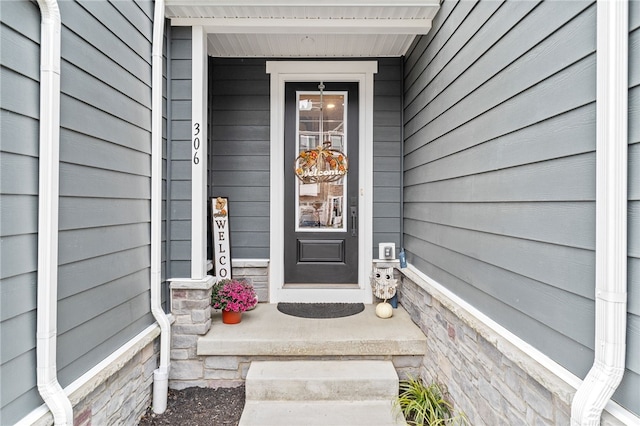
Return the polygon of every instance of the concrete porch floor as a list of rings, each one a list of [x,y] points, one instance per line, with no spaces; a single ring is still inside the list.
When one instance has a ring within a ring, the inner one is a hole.
[[[254,309],[243,314],[241,323],[233,325],[222,324],[220,312],[215,312],[212,317],[212,325],[207,334],[199,338],[197,348],[197,355],[276,356],[341,356],[374,357],[420,356],[426,353],[426,337],[418,327],[413,323],[408,314],[400,305],[393,312],[393,317],[388,319],[378,318],[375,314],[375,304],[365,306],[365,310],[358,314],[347,317],[332,319],[309,319],[290,316],[278,311],[276,304],[261,303]]]

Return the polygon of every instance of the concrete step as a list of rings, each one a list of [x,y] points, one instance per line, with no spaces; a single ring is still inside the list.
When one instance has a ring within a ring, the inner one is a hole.
[[[397,426],[406,424],[401,414],[393,408],[393,402],[398,394],[399,379],[392,362],[373,360],[335,360],[327,361],[302,360],[298,361],[255,361],[250,365],[246,379],[246,402],[239,426],[300,426],[330,425],[345,426]]]
[[[379,319],[375,314],[375,304],[365,305],[365,310],[359,314],[341,318],[327,319],[317,319],[299,318],[287,315],[277,310],[277,304],[260,303],[256,308],[243,314],[241,323],[233,326],[222,325],[220,312],[212,315],[212,326],[208,333],[197,340],[197,355],[230,356],[272,356],[276,357],[327,356],[423,356],[427,350],[427,340],[421,330],[414,324],[409,315],[401,306],[394,310],[393,318]]]
[[[365,360],[337,361],[274,361],[252,362],[246,377],[246,400],[266,401],[280,400],[293,401],[297,400],[316,401],[332,400],[343,401],[367,401],[380,400],[390,402],[397,396],[399,379],[393,364],[389,361]]]
[[[398,426],[407,424],[401,414],[396,415],[390,401],[349,401],[345,402],[333,401],[247,401],[239,423],[239,426],[338,426]]]

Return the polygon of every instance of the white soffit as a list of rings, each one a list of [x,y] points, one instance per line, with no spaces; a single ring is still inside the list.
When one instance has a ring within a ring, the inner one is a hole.
[[[319,6],[317,1],[303,0],[283,0],[272,2],[257,0],[167,0],[165,10],[172,26],[203,26],[208,35],[208,55],[219,57],[377,57],[400,56],[406,53],[416,35],[426,34],[431,29],[431,22],[439,7],[439,0],[410,0],[393,2],[376,0],[324,1]]]

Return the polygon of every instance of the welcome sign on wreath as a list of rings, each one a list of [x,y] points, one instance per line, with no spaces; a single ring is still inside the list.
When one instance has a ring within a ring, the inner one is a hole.
[[[214,262],[216,274],[216,280],[231,279],[231,261],[229,245],[228,202],[228,198],[216,197],[211,200],[212,214],[212,230],[214,250]]]
[[[329,141],[320,146],[311,150],[302,151],[295,160],[295,174],[302,183],[307,184],[311,183],[332,182],[340,179],[348,173],[348,164],[347,157],[343,152],[331,148],[331,142]]]

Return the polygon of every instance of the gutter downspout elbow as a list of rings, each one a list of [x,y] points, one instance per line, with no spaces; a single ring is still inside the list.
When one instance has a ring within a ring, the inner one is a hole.
[[[571,408],[571,426],[600,426],[602,412],[622,380],[625,369],[627,301],[627,227],[628,131],[628,2],[623,0],[597,1],[597,67],[596,126],[597,130],[596,163],[596,230],[595,357],[593,365],[574,397]]]
[[[150,278],[151,312],[161,328],[160,343],[160,360],[158,369],[154,370],[153,395],[153,412],[159,415],[166,410],[168,389],[168,382],[170,367],[170,352],[171,330],[170,322],[161,305],[161,288],[162,282],[161,271],[162,181],[162,146],[163,138],[162,134],[163,70],[164,14],[164,0],[156,0],[154,11],[152,50],[152,93],[151,170],[151,270]]]
[[[37,299],[36,362],[38,391],[53,415],[55,425],[73,425],[73,406],[58,381],[56,361],[57,334],[58,246],[59,164],[61,32],[61,18],[57,0],[37,0],[41,13],[41,26],[40,103],[39,160],[38,260],[37,281]]]

